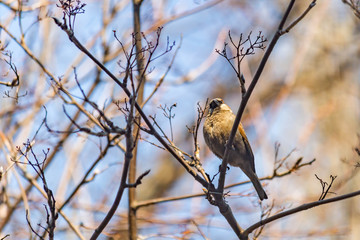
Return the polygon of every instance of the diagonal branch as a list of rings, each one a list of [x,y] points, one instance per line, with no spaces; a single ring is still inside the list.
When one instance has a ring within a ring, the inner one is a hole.
[[[350,198],[360,195],[360,191],[356,191],[354,192],[335,197],[323,200],[315,201],[316,202],[307,203],[289,210],[285,211],[262,220],[254,224],[248,228],[243,232],[243,235],[247,237],[251,232],[260,227],[274,221],[293,214],[316,207],[322,205],[347,199]]]
[[[208,183],[199,175],[197,173],[191,166],[178,155],[173,148],[166,143],[166,142],[156,130],[147,116],[143,111],[138,103],[135,102],[134,106],[148,127],[150,132],[166,149],[193,177],[197,181],[205,187],[208,187]],[[89,52],[78,40],[74,35],[72,31],[68,29],[57,19],[53,18],[56,24],[64,30],[67,34],[71,42],[73,42],[77,48],[88,56],[97,65],[117,84],[121,87],[126,95],[127,95],[130,99],[132,95],[128,88],[109,70]]]
[[[244,94],[236,116],[234,123],[228,142],[227,142],[223,160],[221,166],[221,170],[219,180],[218,188],[217,190],[222,193],[224,189],[226,169],[228,161],[229,155],[229,149],[231,149],[242,115],[245,109],[247,103],[261,75],[266,63],[276,44],[280,37],[287,32],[282,30],[293,6],[296,0],[291,0],[283,17],[274,36],[269,45],[260,63],[258,68],[248,89],[245,95]],[[291,26],[292,27],[296,25],[299,21],[295,21]],[[314,0],[310,5],[312,6],[316,4]],[[308,13],[308,9],[304,12]]]

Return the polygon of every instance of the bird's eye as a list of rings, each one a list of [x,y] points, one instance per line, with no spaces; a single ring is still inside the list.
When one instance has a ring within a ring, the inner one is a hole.
[[[218,107],[222,104],[223,104],[223,100],[219,98],[215,98],[217,99],[213,99],[210,103],[209,105],[211,109],[214,109]]]
[[[212,101],[210,104],[210,108],[212,109],[216,108],[217,104],[218,105],[216,101]]]

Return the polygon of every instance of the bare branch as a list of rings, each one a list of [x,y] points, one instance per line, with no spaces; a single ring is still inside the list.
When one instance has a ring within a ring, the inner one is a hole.
[[[5,236],[0,239],[1,240],[3,240],[7,238],[8,237],[10,237],[10,234],[6,234]]]
[[[303,211],[319,206],[326,204],[343,200],[354,197],[360,195],[360,191],[357,191],[350,193],[331,198],[317,201],[304,204],[294,208],[277,214],[265,219],[261,220],[261,221],[254,224],[248,228],[242,234],[246,237],[253,231],[259,227],[260,227],[276,220],[281,219],[286,216],[287,216]]]
[[[70,30],[74,31],[75,22],[76,16],[77,14],[81,14],[85,12],[84,7],[87,5],[85,4],[80,2],[80,0],[59,0],[60,4],[60,5],[57,4],[55,5],[63,10],[63,18],[64,22],[68,21]]]
[[[43,162],[39,162],[37,155],[34,153],[32,145],[28,139],[28,142],[24,144],[26,150],[22,151],[20,147],[17,147],[18,152],[27,160],[27,164],[29,164],[37,174],[40,178],[43,184],[43,188],[46,194],[48,207],[48,209],[46,205],[45,208],[47,217],[46,218],[47,227],[43,229],[46,231],[44,233],[49,233],[49,239],[54,239],[54,233],[56,226],[56,221],[58,217],[58,211],[56,208],[56,202],[52,190],[48,186],[45,175],[44,170],[44,163],[46,162],[49,151],[49,149],[46,151],[43,150],[44,158]],[[42,239],[39,234],[35,232],[30,223],[27,215],[27,220],[30,227],[33,232]],[[28,155],[29,151],[30,152],[35,162],[30,159]]]
[[[221,169],[218,186],[218,191],[222,193],[224,189],[225,177],[226,171],[226,167],[228,162],[229,154],[231,148],[243,113],[246,105],[261,75],[266,63],[276,44],[278,40],[283,34],[283,28],[286,21],[288,17],[295,2],[295,0],[291,0],[288,5],[287,9],[280,23],[278,28],[265,53],[261,61],[250,85],[247,91],[243,96],[241,103],[237,112],[233,127],[228,141],[227,142],[223,160],[222,162]]]
[[[163,110],[163,114],[169,121],[170,130],[171,138],[171,142],[175,141],[174,140],[173,137],[172,120],[175,116],[175,114],[172,114],[172,109],[176,107],[178,105],[175,103],[173,104],[169,107],[168,107],[165,105],[164,107],[160,105],[159,108]]]
[[[146,171],[139,176],[136,181],[136,182],[131,184],[131,183],[124,185],[129,188],[134,188],[138,186],[138,185],[142,183],[143,182],[141,182],[144,177],[150,173],[150,170],[148,170]]]
[[[203,193],[199,193],[181,196],[175,197],[169,197],[146,200],[138,202],[136,205],[138,208],[152,205],[160,203],[165,203],[165,202],[181,200],[197,197],[207,196],[209,194],[208,190],[204,188]],[[303,167],[310,165],[316,160],[314,159],[308,162],[302,163],[303,158],[299,158],[288,170],[281,172],[277,171],[273,172],[273,174],[272,175],[261,178],[258,179],[261,180],[271,180],[275,178],[280,178],[288,175],[298,170]],[[235,184],[230,184],[225,186],[224,189],[227,189],[242,185],[252,183],[249,181],[242,181],[244,182],[233,183]],[[210,182],[211,182],[215,179],[211,179]]]
[[[332,182],[328,183],[324,181],[315,174],[316,177],[319,181],[322,187],[322,192],[319,198],[319,200],[324,200],[326,196],[329,192],[329,191],[331,188],[333,183],[337,176],[334,176],[330,175],[330,179],[331,181]],[[326,187],[327,186],[329,187]]]
[[[358,0],[354,1],[356,0],[342,0],[343,3],[349,6],[350,6],[350,7],[354,12],[355,16],[359,18],[360,20],[360,1]]]
[[[121,201],[124,190],[127,186],[126,179],[127,181],[130,166],[130,162],[133,157],[133,151],[135,148],[134,137],[132,134],[132,127],[134,123],[134,116],[135,106],[136,100],[135,102],[135,96],[132,98],[130,98],[130,108],[128,117],[127,121],[125,137],[126,139],[126,149],[123,168],[122,173],[121,179],[117,193],[113,203],[110,209],[103,220],[100,224],[95,230],[93,234],[90,239],[93,240],[97,239],[98,237],[107,225],[115,213],[115,212]]]
[[[58,209],[59,209],[60,212],[73,198],[83,185],[89,182],[89,180],[88,178],[90,174],[101,160],[104,158],[111,145],[112,144],[108,143],[105,148],[106,149],[102,150],[97,158],[92,164],[89,168],[84,175],[82,179],[77,185],[67,198]]]
[[[280,33],[282,34],[287,33],[297,24],[303,19],[316,4],[317,0],[313,0],[305,11],[295,20],[284,30]]]
[[[191,168],[186,161],[185,161],[172,149],[155,129],[152,125],[150,121],[141,108],[136,102],[135,107],[138,112],[139,113],[151,132],[153,132],[154,137],[173,155],[175,159],[177,159],[184,168],[199,182],[204,186],[207,186],[207,182],[202,178]],[[77,39],[74,35],[73,32],[68,30],[65,23],[62,23],[58,20],[54,18],[55,23],[64,30],[67,34],[69,38],[75,45],[77,47],[96,63],[112,80],[122,88],[125,94],[129,97],[132,95],[123,83],[116,78],[114,74],[109,70],[89,52]]]
[[[241,63],[244,59],[247,56],[255,54],[255,49],[259,49],[264,50],[265,48],[264,44],[267,40],[262,34],[261,30],[254,41],[251,40],[251,36],[252,32],[250,32],[245,40],[243,40],[243,34],[240,34],[239,40],[236,42],[234,41],[229,30],[228,34],[231,46],[235,51],[237,53],[233,56],[229,56],[227,53],[227,49],[229,44],[226,41],[222,50],[215,49],[216,52],[221,56],[225,58],[235,72],[238,79],[240,83],[241,89],[243,96],[246,92],[245,81],[244,77],[241,71]],[[247,44],[246,48],[243,46]],[[235,63],[232,62],[235,61]]]
[[[3,59],[9,67],[10,68],[10,72],[11,70],[15,76],[11,82],[4,82],[0,81],[0,85],[4,85],[10,87],[14,87],[19,86],[20,82],[20,75],[19,77],[17,68],[13,62],[12,57],[12,53],[10,52],[4,52],[1,54],[4,54],[7,58],[8,56],[8,60],[4,59]],[[7,74],[7,73],[3,75],[6,76]]]
[[[27,223],[31,230],[31,232],[32,232],[38,237],[40,238],[38,239],[44,240],[44,239],[33,227],[31,223],[29,217],[29,213],[27,209],[26,211],[26,219]]]

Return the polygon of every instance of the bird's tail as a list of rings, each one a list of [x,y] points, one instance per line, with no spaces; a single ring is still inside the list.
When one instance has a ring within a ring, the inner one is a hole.
[[[268,197],[259,180],[257,176],[253,171],[249,170],[250,171],[244,171],[244,173],[248,176],[252,183],[261,201],[265,199],[268,199]]]

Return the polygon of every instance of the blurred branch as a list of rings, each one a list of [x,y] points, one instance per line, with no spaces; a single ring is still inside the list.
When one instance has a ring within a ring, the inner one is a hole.
[[[0,29],[2,29],[25,51],[27,55],[37,63],[41,69],[52,81],[56,85],[52,87],[57,88],[57,89],[58,90],[54,89],[55,91],[59,90],[62,92],[70,99],[69,103],[76,106],[80,111],[86,115],[89,119],[90,120],[100,127],[102,127],[98,120],[91,114],[86,110],[84,106],[78,103],[68,90],[64,88],[61,82],[56,80],[56,78],[44,65],[40,60],[40,59],[35,56],[26,44],[26,43],[17,39],[0,23]],[[65,102],[67,102],[60,93],[59,95]],[[71,32],[70,30],[67,31]],[[101,64],[98,60],[97,61]]]
[[[0,240],[4,240],[8,237],[10,237],[10,234],[6,234],[5,236],[0,239]]]
[[[195,14],[201,12],[214,6],[224,1],[225,0],[211,0],[213,1],[208,1],[196,8],[186,11],[183,12],[170,17],[168,19],[164,19],[160,20],[154,24],[155,25],[146,31],[151,32],[153,31],[160,26],[163,26],[176,20],[178,20]]]
[[[68,22],[68,25],[71,30],[74,31],[76,16],[77,14],[81,14],[85,12],[84,7],[87,5],[82,3],[78,0],[74,1],[75,0],[59,0],[60,5],[56,4],[56,6],[62,9],[63,13],[63,18],[64,22]]]
[[[133,99],[128,94],[128,96],[131,101],[131,106],[133,111],[135,103],[139,107],[143,104],[144,98],[144,94],[145,84],[147,80],[146,74],[147,68],[151,60],[151,57],[159,44],[159,39],[161,31],[161,27],[157,29],[157,36],[155,46],[147,40],[145,34],[141,32],[141,27],[140,12],[142,0],[132,0],[133,14],[133,30],[135,50],[135,57],[137,65],[137,86],[136,91],[133,86]],[[128,232],[129,240],[136,240],[138,235],[137,222],[136,216],[137,212],[133,205],[137,202],[135,189],[131,187],[128,191]],[[128,181],[133,182],[136,180],[137,162],[138,161],[137,156],[138,150],[137,145],[140,133],[141,118],[135,118],[134,121],[135,124],[132,135],[136,138],[131,140],[134,141],[134,154],[128,159],[130,160]],[[142,37],[146,43],[149,50],[148,54],[150,54],[146,62],[145,60],[145,54],[143,50],[144,49],[142,43]],[[135,111],[140,111],[137,107]],[[127,141],[129,139],[127,136]]]
[[[154,205],[161,203],[172,202],[172,201],[183,200],[197,197],[201,197],[206,196],[206,193],[202,192],[204,193],[192,194],[175,197],[165,197],[152,199],[148,200],[140,201],[137,202],[134,207],[138,209],[139,208]]]
[[[275,201],[273,200],[270,205],[264,208],[260,202],[261,210],[261,214],[260,219],[262,219],[266,218],[270,216],[275,206]],[[258,228],[256,232],[254,234],[254,239],[257,239],[261,234],[265,226],[261,226],[263,227]]]
[[[342,0],[343,3],[349,6],[350,6],[350,7],[353,11],[356,17],[360,19],[360,1],[358,0],[354,1],[356,0]]]
[[[7,57],[10,59],[9,60],[3,59],[9,67],[11,71],[12,71],[15,76],[15,78],[10,82],[4,82],[0,81],[0,85],[4,85],[10,87],[14,87],[19,86],[20,80],[20,78],[18,74],[17,68],[13,62],[12,59],[12,53],[10,52],[6,52],[2,53]]]
[[[25,169],[21,168],[20,168],[24,177],[29,181],[31,188],[34,187],[43,195],[41,196],[47,197],[47,193],[45,192],[43,188],[41,188],[36,180],[37,178],[30,175]],[[72,222],[65,214],[62,210],[57,210],[58,212],[78,237],[79,239],[84,240],[85,240],[85,238],[80,231],[76,225],[72,223]],[[20,204],[17,202],[16,202],[16,204]],[[28,192],[27,190],[29,189],[26,189],[27,193]],[[15,210],[14,208],[13,212]]]
[[[196,79],[200,79],[201,76],[205,73],[207,73],[211,67],[216,61],[219,57],[220,55],[211,52],[198,66],[182,74],[175,81],[167,83],[169,84],[167,85],[179,85],[192,82]],[[219,45],[224,43],[225,40],[227,35],[227,31],[223,28],[219,33],[214,43],[212,48],[214,48]]]
[[[45,206],[46,214],[47,215],[46,219],[47,227],[44,227],[45,233],[49,233],[49,239],[54,239],[54,233],[56,225],[56,221],[58,217],[58,211],[55,205],[56,202],[52,191],[48,186],[44,171],[45,164],[49,151],[49,149],[46,151],[43,150],[44,158],[42,162],[39,162],[37,155],[34,153],[32,145],[29,140],[24,144],[26,150],[22,151],[20,147],[17,147],[17,151],[27,160],[22,164],[29,164],[40,178],[43,184],[43,188],[46,194],[47,199],[48,207]],[[28,223],[32,231],[38,236],[40,236],[34,230],[31,226],[29,220]],[[31,153],[33,160],[30,160],[28,155],[29,151]],[[19,163],[18,161],[15,162]]]
[[[0,1],[0,5],[1,4],[5,6],[12,11],[16,13],[20,10],[18,9],[21,8],[21,11],[24,12],[30,12],[40,8],[44,8],[48,6],[53,4],[53,2],[49,1],[39,1],[41,2],[36,1],[31,5],[26,6],[22,6],[23,3],[18,1],[14,1],[10,0],[11,1],[3,2],[5,1]],[[15,3],[18,5],[13,6],[10,4]]]
[[[67,205],[80,189],[81,187],[89,182],[89,180],[88,178],[91,172],[93,172],[94,169],[99,162],[104,158],[107,153],[107,152],[111,146],[111,145],[112,144],[108,143],[105,148],[106,149],[102,150],[97,158],[92,164],[88,170],[87,170],[82,179],[76,186],[69,196],[67,198],[61,205],[58,209],[61,210]]]
[[[191,221],[196,227],[200,234],[203,238],[204,240],[208,240],[210,239],[206,237],[204,233],[201,229],[198,224],[195,220],[191,220]]]

